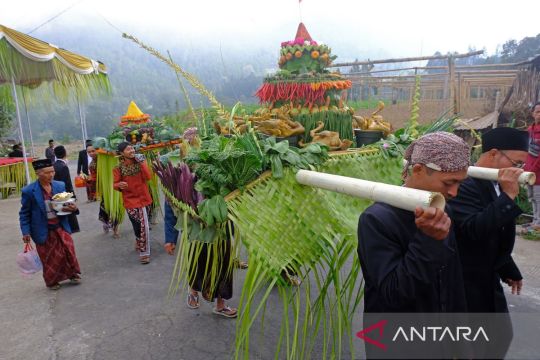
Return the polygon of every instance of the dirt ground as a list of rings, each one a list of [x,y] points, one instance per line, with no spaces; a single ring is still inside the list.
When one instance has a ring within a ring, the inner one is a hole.
[[[55,146],[61,145],[65,146],[68,155],[68,159],[77,161],[79,151],[83,149],[82,141],[66,143],[66,145],[59,140],[55,141]],[[41,158],[45,158],[45,151],[49,144],[35,144],[34,148],[36,157]],[[27,147],[27,153],[31,153],[30,147]]]

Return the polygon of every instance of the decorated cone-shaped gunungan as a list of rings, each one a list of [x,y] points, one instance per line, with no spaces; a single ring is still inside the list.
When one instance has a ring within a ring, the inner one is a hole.
[[[305,129],[305,142],[311,141],[310,131],[318,127],[321,121],[324,125],[322,129],[339,133],[339,138],[352,140],[352,117],[354,110],[346,105],[346,90],[351,87],[351,81],[346,79],[338,72],[331,72],[326,68],[337,58],[331,54],[331,48],[324,44],[320,44],[313,40],[304,23],[299,23],[295,39],[281,43],[280,55],[278,63],[280,68],[278,72],[265,78],[264,82],[261,87],[257,90],[256,95],[264,107],[262,112],[269,111],[276,117],[284,116],[300,123]]]

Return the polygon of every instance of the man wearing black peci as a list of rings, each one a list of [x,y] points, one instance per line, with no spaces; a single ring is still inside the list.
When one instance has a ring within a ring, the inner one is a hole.
[[[528,146],[528,132],[511,128],[496,128],[482,135],[482,153],[476,165],[482,167],[499,169],[498,180],[493,181],[469,178],[464,181],[459,190],[458,196],[449,202],[453,215],[452,219],[455,224],[456,237],[462,265],[468,311],[472,313],[508,313],[508,308],[501,282],[506,283],[511,289],[511,293],[519,295],[522,287],[522,276],[512,257],[512,253],[515,241],[515,220],[523,212],[515,202],[519,192],[518,179],[527,156]],[[512,339],[512,327],[509,317],[504,315],[496,315],[495,319],[502,320],[498,327],[499,340],[493,342],[497,347],[497,358],[504,358]],[[493,346],[489,351],[493,355]]]
[[[77,175],[80,176],[84,173],[84,177],[89,177],[89,165],[93,160],[88,154],[87,150],[89,146],[92,146],[92,140],[87,139],[85,143],[85,149],[80,151],[79,152],[78,156],[77,171]],[[90,202],[96,200],[92,196],[88,187],[87,189],[87,200]]]
[[[61,145],[55,147],[54,154],[57,160],[53,165],[55,173],[54,176],[54,180],[63,182],[65,185],[65,191],[73,193],[73,197],[76,198],[75,192],[73,187],[69,170],[68,165],[67,157],[67,153],[65,147]],[[79,212],[77,211],[67,215],[72,234],[73,233],[79,232],[80,228],[78,223],[77,216]]]

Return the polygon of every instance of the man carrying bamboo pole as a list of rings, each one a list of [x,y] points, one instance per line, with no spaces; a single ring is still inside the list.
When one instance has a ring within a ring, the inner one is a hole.
[[[512,128],[496,128],[482,135],[482,153],[476,165],[482,167],[500,169],[497,182],[472,178],[464,181],[459,190],[458,196],[449,202],[453,215],[459,252],[463,267],[463,273],[468,311],[474,313],[508,313],[508,308],[503,289],[501,285],[501,280],[511,287],[512,294],[520,294],[522,286],[522,276],[511,255],[515,241],[515,220],[523,212],[515,202],[519,192],[518,178],[523,172],[522,168],[527,157],[528,145],[528,133]],[[512,340],[512,327],[509,317],[498,316],[498,319],[506,319],[499,327],[498,340],[493,342],[498,345],[497,358],[503,358]]]
[[[415,213],[377,202],[365,210],[359,219],[358,236],[358,252],[365,282],[365,313],[402,312],[457,312],[466,310],[462,274],[450,218],[446,212],[439,209],[429,207],[424,209],[417,207]],[[417,189],[442,193],[447,199],[456,196],[460,184],[466,177],[470,154],[469,146],[460,138],[452,134],[443,132],[435,132],[423,136],[410,145],[405,154],[404,186]]]

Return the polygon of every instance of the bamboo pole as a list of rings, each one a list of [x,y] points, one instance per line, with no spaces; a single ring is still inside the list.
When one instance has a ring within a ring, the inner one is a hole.
[[[392,79],[396,79],[401,78],[399,79],[416,78],[414,77],[419,76],[422,78],[441,77],[448,76],[448,73],[444,72],[446,73],[428,74],[420,74],[416,75],[412,74],[411,75],[407,75],[381,76],[374,77],[368,76],[361,76],[353,75],[351,76],[345,73],[345,77],[351,80],[371,80]]]
[[[449,86],[450,90],[449,94],[452,105],[454,115],[458,114],[457,113],[457,105],[456,92],[455,71],[455,60],[453,56],[448,57],[449,79]]]
[[[27,103],[26,103],[24,86],[21,86],[21,92],[22,94],[25,111],[29,133],[31,145],[31,155],[34,159],[36,157],[35,152],[35,148],[34,143],[32,130],[28,112]]]
[[[77,96],[77,101],[79,116],[79,120],[80,120],[82,136],[83,148],[86,148],[86,140],[84,127],[83,112],[81,104],[80,98],[81,97]]]
[[[498,181],[499,169],[474,166],[469,166],[467,170],[467,176],[474,178],[493,181]],[[523,185],[533,185],[536,181],[536,177],[535,173],[531,172],[524,171],[518,178],[518,182]],[[403,162],[403,166],[407,166],[407,162],[404,158]]]
[[[296,180],[301,184],[319,188],[357,197],[385,203],[406,210],[413,211],[419,206],[424,208],[429,207],[435,207],[443,211],[446,203],[442,194],[438,193],[398,186],[330,174],[306,170],[299,170],[296,176]]]
[[[481,179],[493,181],[498,181],[499,169],[491,168],[478,167],[474,166],[469,166],[467,171],[467,175],[471,177]],[[536,181],[536,177],[535,173],[531,172],[524,172],[519,176],[518,181],[519,183],[525,185],[534,185]]]
[[[457,74],[457,101],[455,109],[456,113],[460,113],[461,109],[462,93],[462,79],[461,74],[459,71]]]
[[[499,72],[495,73],[481,72],[464,72],[460,71],[455,73],[461,74],[466,79],[477,78],[482,79],[495,80],[495,79],[508,80],[506,79],[512,80],[516,78],[517,72]],[[350,80],[354,81],[357,80],[363,80],[376,81],[386,79],[404,79],[415,78],[415,74],[405,75],[398,75],[376,76],[363,76],[352,74],[345,74],[344,76]],[[417,74],[422,78],[441,78],[450,76],[448,71],[444,73],[428,74]]]
[[[473,71],[483,72],[494,71],[506,71],[519,72],[519,69],[485,70],[480,70],[487,67],[491,68],[506,67],[511,67],[517,65],[514,63],[509,63],[507,64],[492,64],[470,65],[456,65],[455,67],[456,71]],[[425,66],[423,67],[420,66],[416,67],[409,67],[390,69],[385,69],[377,70],[366,72],[350,72],[346,75],[365,75],[377,73],[394,72],[400,71],[415,70],[440,70],[447,69],[447,66]],[[471,70],[464,70],[466,69],[473,69]]]
[[[359,61],[343,63],[338,63],[332,64],[328,67],[338,67],[360,65],[364,65],[377,64],[388,63],[407,62],[427,60],[443,59],[447,59],[450,55],[436,55],[434,56],[422,56],[418,57],[398,58],[394,58],[377,60]],[[475,51],[461,54],[451,55],[455,58],[464,58],[472,56],[479,55],[484,53],[483,49],[478,51]]]
[[[26,148],[25,144],[20,111],[19,104],[14,77],[13,76],[11,80],[12,86],[12,92],[16,107],[16,114],[18,122],[20,134],[22,148],[23,154],[23,159],[25,167],[25,172],[27,184],[30,184],[31,180],[30,174],[29,170],[28,159],[26,155]]]

